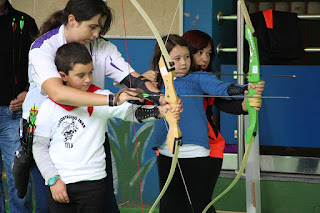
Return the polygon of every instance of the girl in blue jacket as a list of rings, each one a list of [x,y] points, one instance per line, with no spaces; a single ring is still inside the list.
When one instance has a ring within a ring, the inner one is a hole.
[[[170,35],[163,38],[171,59],[174,63],[176,72],[174,82],[175,89],[178,95],[199,95],[199,97],[180,97],[183,103],[184,111],[180,116],[179,126],[182,133],[182,145],[179,152],[178,159],[178,166],[173,177],[172,181],[160,202],[160,212],[201,212],[211,200],[214,186],[214,170],[215,164],[213,160],[210,156],[210,148],[208,138],[208,124],[205,111],[203,105],[203,94],[208,94],[218,96],[226,96],[246,94],[247,86],[233,84],[219,80],[213,75],[204,75],[190,74],[194,69],[192,55],[188,44],[184,39],[177,35]],[[163,187],[168,176],[171,164],[173,154],[169,151],[166,140],[167,134],[167,128],[164,120],[155,121],[154,133],[154,137],[152,141],[152,147],[158,151],[157,163],[159,176],[160,188]],[[152,70],[159,71],[158,62],[161,56],[161,52],[157,43],[152,63]],[[247,85],[254,88],[258,94],[262,93],[264,85],[263,81],[256,86],[252,84]],[[164,89],[161,80],[159,76],[157,85],[161,85],[161,90],[164,94]],[[261,99],[253,98],[253,101],[261,103]],[[212,206],[208,212],[216,212]]]

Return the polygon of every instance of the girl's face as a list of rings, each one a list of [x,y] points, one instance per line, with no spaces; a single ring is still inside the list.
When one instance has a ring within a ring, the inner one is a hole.
[[[182,77],[186,75],[189,71],[190,70],[191,62],[190,53],[188,47],[177,45],[171,50],[170,55],[169,53],[171,59],[175,64],[175,68],[176,72],[175,76],[178,77]]]
[[[203,71],[205,71],[207,68],[210,62],[210,57],[212,53],[212,49],[210,44],[209,44],[203,49],[199,50],[193,55],[194,63],[198,66],[200,66],[200,70]]]
[[[94,39],[99,37],[99,35],[101,28],[99,24],[99,21],[101,14],[99,14],[93,17],[89,20],[78,22],[76,21],[74,16],[71,13],[68,18],[68,24],[66,28],[65,34],[67,42],[78,42],[84,45],[94,40]],[[106,17],[104,17],[103,16],[101,25],[102,23],[104,26],[105,20],[106,22]]]

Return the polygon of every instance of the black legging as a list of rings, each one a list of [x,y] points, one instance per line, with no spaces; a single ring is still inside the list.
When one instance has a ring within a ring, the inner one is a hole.
[[[189,195],[190,195],[192,204],[193,212],[190,203],[188,199],[184,184],[182,180],[178,164],[172,181],[160,202],[160,212],[163,213],[200,213],[211,200],[212,194],[220,172],[222,164],[222,159],[209,157],[201,157],[197,158],[179,158],[179,162]],[[171,165],[172,158],[164,156],[160,154],[157,159],[160,186],[161,190],[168,176]],[[208,213],[214,213],[216,212],[213,206],[208,211]]]

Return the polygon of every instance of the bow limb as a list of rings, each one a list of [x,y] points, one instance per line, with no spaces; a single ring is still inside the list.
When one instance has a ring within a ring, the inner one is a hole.
[[[165,87],[165,101],[173,107],[175,110],[179,99],[178,98],[175,90],[173,81],[175,74],[174,64],[171,60],[164,43],[157,29],[149,17],[144,10],[136,0],[130,0],[145,20],[152,31],[159,45],[162,55],[159,62],[159,67],[160,71]],[[171,111],[168,111],[166,117],[165,117],[169,125],[169,130],[167,138],[168,146],[169,150],[174,154],[169,174],[167,180],[160,193],[158,197],[152,206],[149,212],[153,212],[153,211],[157,205],[167,189],[171,181],[178,161],[178,157],[179,149],[182,144],[181,141],[182,135],[180,129],[178,125],[178,121],[173,115]]]
[[[230,185],[219,195],[208,204],[203,211],[203,213],[207,212],[208,209],[218,200],[234,187],[234,186],[238,181],[243,173],[249,157],[251,151],[252,145],[255,139],[257,129],[258,117],[258,112],[251,105],[250,107],[249,99],[245,97],[245,101],[248,109],[249,119],[249,125],[246,131],[246,148],[241,165],[239,171],[237,175]],[[246,24],[245,27],[245,37],[248,42],[249,46],[250,54],[249,64],[248,81],[256,85],[260,82],[260,69],[258,48],[257,43],[257,39],[254,35],[254,29],[251,22],[247,9],[243,0],[238,0],[240,1]],[[248,96],[256,96],[256,92],[252,87],[249,90]]]

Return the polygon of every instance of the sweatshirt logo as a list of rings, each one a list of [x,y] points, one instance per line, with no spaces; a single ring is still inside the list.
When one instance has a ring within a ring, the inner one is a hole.
[[[76,116],[66,115],[59,120],[58,127],[62,126],[61,127],[61,134],[62,134],[64,138],[65,148],[69,149],[73,148],[73,143],[72,139],[73,137],[77,132],[80,126],[83,126],[81,127],[85,128],[85,126],[82,120],[77,118]]]

